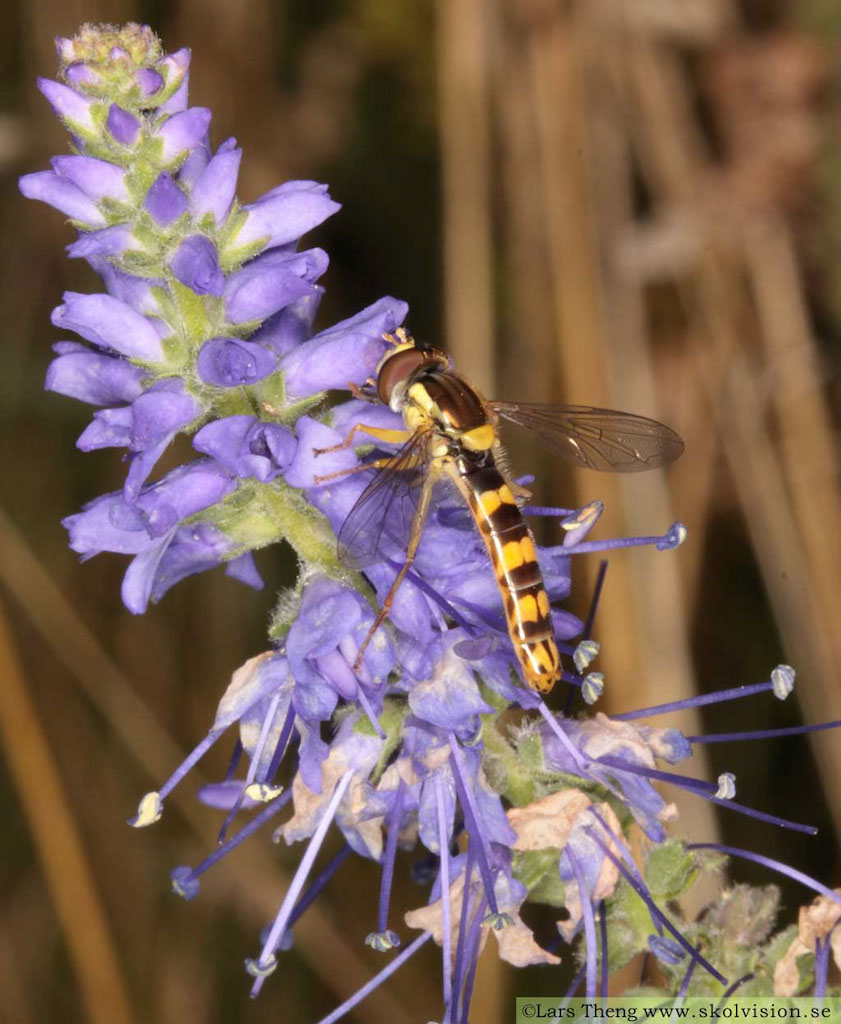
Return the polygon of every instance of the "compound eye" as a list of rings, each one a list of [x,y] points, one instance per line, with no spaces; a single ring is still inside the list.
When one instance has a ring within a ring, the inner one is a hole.
[[[394,353],[383,364],[378,374],[377,387],[378,397],[383,404],[389,405],[393,390],[400,383],[406,380],[427,361],[423,353],[416,348],[412,348]]]

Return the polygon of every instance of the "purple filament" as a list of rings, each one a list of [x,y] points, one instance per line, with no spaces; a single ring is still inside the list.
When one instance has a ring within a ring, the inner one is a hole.
[[[392,960],[389,964],[353,995],[334,1011],[322,1019],[318,1024],[334,1024],[343,1017],[386,980],[420,949],[427,942],[432,938],[431,932],[425,931]]]
[[[467,937],[467,924],[469,917],[471,898],[471,881],[475,856],[472,843],[468,842],[464,872],[464,882],[459,924],[458,940],[455,957],[452,981],[452,997],[445,1010],[443,1024],[452,1024],[452,1014],[457,997],[461,990],[463,982],[462,976],[465,959],[465,948]]]
[[[829,955],[831,946],[830,941],[831,929],[830,932],[822,941],[819,937],[816,942],[815,965],[815,982],[813,994],[815,998],[822,998],[825,996],[827,983],[829,959]]]
[[[608,858],[613,862],[628,883],[646,904],[651,912],[655,913],[667,930],[672,934],[679,944],[713,976],[723,985],[728,985],[727,981],[703,956],[700,952],[691,945],[654,903],[646,887],[637,880],[625,867],[621,860],[615,856],[606,843],[592,829],[587,829],[588,833],[600,847]]]
[[[277,745],[273,757],[266,774],[266,780],[270,783],[272,783],[285,754],[290,739],[294,724],[295,714],[292,702],[290,700],[290,705],[283,725],[279,736]]]
[[[450,914],[449,841],[446,826],[442,780],[440,772],[435,775],[435,790],[440,858],[440,864],[442,923],[442,956],[443,998],[445,1006],[449,1004],[452,996],[451,959],[451,946],[452,938]]]
[[[688,850],[703,849],[712,849],[727,855],[752,861],[793,879],[807,887],[830,898],[836,903],[841,904],[841,897],[831,889],[806,874],[775,860],[756,853],[739,848],[713,843],[694,843],[686,845]]]
[[[650,707],[610,716],[615,721],[629,721],[689,708],[709,705],[752,696],[773,689],[773,684],[769,681],[761,683],[741,686]]]
[[[224,781],[231,781],[240,761],[243,750],[241,739],[237,738],[231,754],[229,764],[224,777]]]
[[[691,958],[677,994],[677,999],[682,1001],[685,996],[690,984],[692,976],[696,968],[697,962]]]
[[[450,732],[451,763],[454,771],[454,776],[471,841],[476,840],[477,846],[477,860],[488,903],[493,914],[498,914],[490,863],[490,852],[486,838],[480,829],[478,810],[466,776],[457,739],[454,734]]]
[[[580,865],[571,848],[571,844],[567,844],[563,854],[568,860],[572,869],[578,887],[585,941],[586,961],[586,997],[596,996],[596,986],[598,958],[595,922],[591,897],[587,889],[585,877]]]
[[[390,816],[386,847],[384,852],[379,903],[378,928],[380,933],[386,932],[388,925],[388,916],[396,855],[397,845],[405,797],[405,785],[401,778],[398,786]]]
[[[606,997],[608,992],[608,978],[609,970],[607,922],[605,901],[601,899],[598,909],[598,916],[600,939],[601,963],[599,994],[602,998]]]
[[[287,930],[293,927],[323,890],[350,854],[352,849],[348,844],[344,844],[332,858],[316,880],[312,882],[304,894],[297,902],[290,917]]]
[[[223,843],[229,827],[241,808],[246,795],[246,789],[254,780],[280,700],[280,693],[276,693],[270,702],[268,710],[263,720],[258,740],[250,759],[250,763],[241,790],[223,823],[220,829],[217,842]]]
[[[807,725],[764,730],[726,733],[719,733],[685,737],[687,741],[694,744],[705,744],[738,741],[748,741],[797,735],[837,728],[841,727],[841,720],[834,720],[829,722]]]
[[[486,899],[480,899],[474,917],[470,925],[466,946],[466,962],[470,965],[461,999],[461,1011],[459,1019],[460,1024],[469,1024],[468,1016],[479,958],[479,950],[482,934],[482,921],[485,913]]]
[[[267,821],[271,820],[290,800],[292,796],[291,788],[281,794],[268,804],[239,831],[200,862],[192,873],[193,877],[200,876],[257,830]]]
[[[613,831],[593,805],[587,809],[597,820],[601,826],[610,836],[614,844],[618,847],[627,867],[637,879],[640,884],[645,884],[643,879],[628,847],[620,836]],[[658,934],[662,935],[663,927],[656,915],[650,914],[652,924]]]
[[[717,787],[704,780],[695,779],[677,774],[634,764],[623,759],[605,755],[596,759],[592,763],[597,766],[602,765],[648,778],[652,778],[659,781],[672,783],[682,788],[701,793],[715,793]]]
[[[273,963],[273,952],[277,947],[281,936],[285,933],[292,911],[317,854],[353,776],[353,769],[348,769],[337,783],[327,806],[294,875],[274,922],[265,941],[255,966],[262,968]],[[266,975],[262,974],[255,977],[250,993],[251,998],[256,998],[260,991]]]

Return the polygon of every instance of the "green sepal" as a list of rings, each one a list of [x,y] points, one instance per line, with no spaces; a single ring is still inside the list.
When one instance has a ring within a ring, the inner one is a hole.
[[[196,294],[193,290],[173,278],[169,283],[169,289],[173,297],[178,316],[178,320],[188,340],[195,346],[207,339],[211,331],[211,320],[208,314],[206,297]]]
[[[528,901],[536,903],[540,903],[559,908],[565,905],[564,886],[559,873],[559,864],[560,850],[549,848],[543,850],[515,852],[512,859],[512,873],[528,890]]]
[[[670,838],[651,847],[646,855],[644,867],[644,877],[649,890],[656,899],[673,900],[683,896],[691,887],[698,877],[698,866],[694,855],[686,849],[682,841],[676,838]]]
[[[647,939],[654,929],[645,903],[624,879],[620,878],[613,893],[607,902],[608,925],[608,960],[610,973],[617,970],[639,953],[647,950]]]
[[[376,785],[386,768],[392,756],[402,743],[403,737],[403,723],[409,711],[408,704],[405,699],[393,697],[385,699],[382,711],[378,720],[386,738],[379,758],[370,776],[371,784]],[[363,734],[370,735],[375,735],[375,730],[366,717],[360,716],[355,726],[356,730]]]

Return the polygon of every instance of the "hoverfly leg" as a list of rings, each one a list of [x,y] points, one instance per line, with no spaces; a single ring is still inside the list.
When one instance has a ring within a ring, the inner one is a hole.
[[[370,403],[379,403],[379,400],[376,389],[376,382],[373,378],[369,377],[362,386],[357,385],[354,383],[348,383],[348,389],[354,398]]]
[[[528,488],[512,480],[508,480],[509,487],[517,500],[518,505],[524,505],[532,498],[532,491]]]
[[[424,523],[429,510],[433,488],[433,482],[429,476],[426,480],[412,520],[411,531],[405,560],[383,601],[379,612],[363,640],[353,665],[353,671],[358,674],[361,669],[363,657],[368,646],[376,632],[388,616],[398,590],[413,563],[422,536]]]
[[[376,439],[387,443],[402,444],[411,439],[412,433],[405,430],[397,430],[374,427],[361,423],[356,423],[351,428],[346,438],[343,442],[329,447],[312,449],[315,456],[347,449],[352,446],[354,437],[357,432],[362,432]]]
[[[330,474],[314,476],[313,480],[315,485],[319,485],[325,482],[347,476],[355,473],[364,472],[373,469],[379,469],[391,465],[394,461],[392,457],[387,457],[364,464],[337,471]],[[320,454],[320,450],[316,453]],[[328,449],[324,451],[332,450]]]

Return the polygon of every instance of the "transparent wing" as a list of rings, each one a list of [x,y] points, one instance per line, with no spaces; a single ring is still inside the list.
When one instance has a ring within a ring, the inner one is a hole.
[[[338,540],[338,553],[340,561],[350,568],[359,570],[381,559],[405,555],[416,510],[421,499],[429,469],[428,434],[416,433],[394,456],[388,465],[381,468],[357,500],[340,529]]]
[[[493,402],[489,404],[500,416],[530,430],[549,451],[580,467],[613,472],[631,472],[648,470],[664,466],[679,457],[684,449],[683,441],[673,430],[659,422],[648,418],[618,411],[585,406]]]

